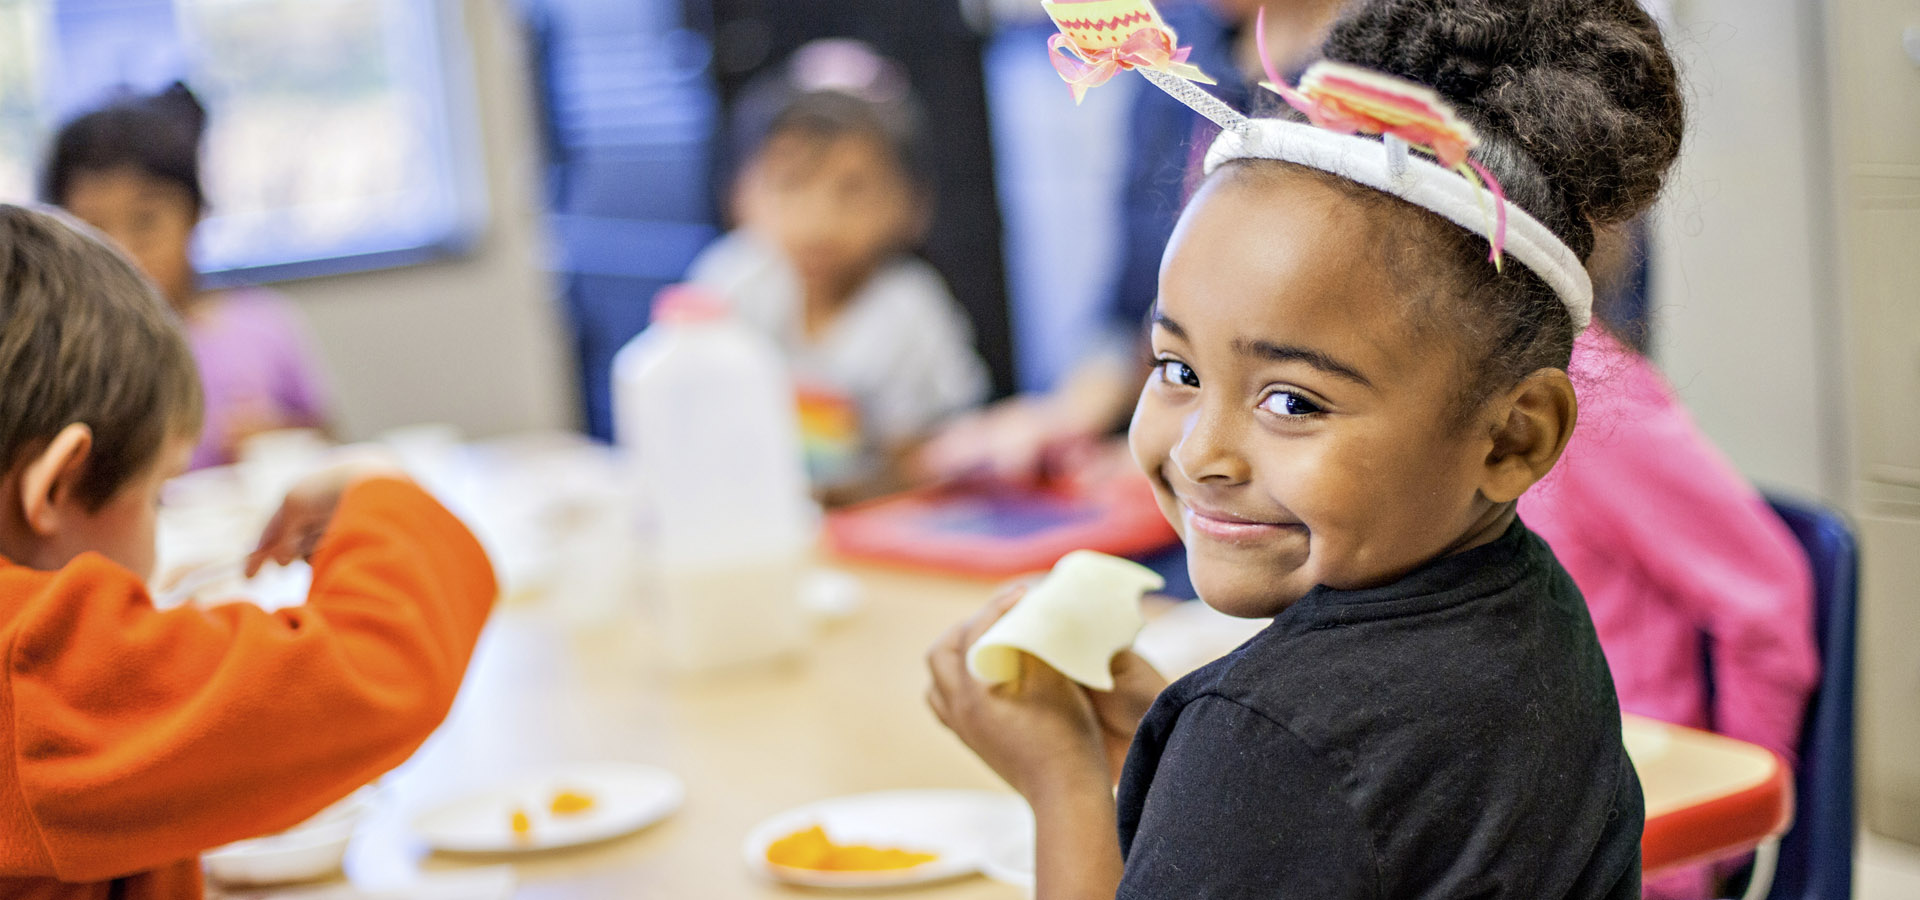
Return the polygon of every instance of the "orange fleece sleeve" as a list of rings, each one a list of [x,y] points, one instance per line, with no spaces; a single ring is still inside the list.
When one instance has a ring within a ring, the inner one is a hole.
[[[151,868],[233,840],[289,827],[405,760],[446,716],[497,590],[482,547],[459,521],[411,483],[381,479],[349,489],[312,560],[315,579],[306,605],[269,613],[247,604],[155,611],[143,586],[131,573],[97,556],[86,555],[63,569],[24,611],[8,659],[19,784],[58,879],[89,882]]]

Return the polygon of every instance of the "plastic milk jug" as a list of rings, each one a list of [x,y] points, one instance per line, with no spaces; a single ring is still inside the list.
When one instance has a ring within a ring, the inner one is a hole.
[[[799,438],[792,379],[780,351],[767,339],[732,319],[724,301],[699,288],[683,285],[668,288],[656,299],[652,324],[619,351],[613,363],[612,387],[616,435],[637,489],[651,564],[644,565],[662,649],[676,670],[702,671],[775,658],[798,650],[806,630],[797,592],[817,536],[819,512],[810,495]]]

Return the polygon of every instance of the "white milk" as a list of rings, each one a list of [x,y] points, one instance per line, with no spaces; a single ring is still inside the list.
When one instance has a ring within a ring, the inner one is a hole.
[[[639,489],[657,628],[668,661],[681,670],[700,671],[774,658],[797,650],[805,634],[797,592],[817,535],[819,512],[810,497],[799,438],[792,381],[779,350],[765,338],[730,319],[723,303],[684,285],[664,292],[656,302],[654,323],[616,354],[612,382],[616,434]]]

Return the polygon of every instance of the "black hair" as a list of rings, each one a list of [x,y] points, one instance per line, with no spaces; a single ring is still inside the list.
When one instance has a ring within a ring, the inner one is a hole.
[[[1685,116],[1678,75],[1656,24],[1635,0],[1360,0],[1334,23],[1322,48],[1323,56],[1432,86],[1482,138],[1473,155],[1499,179],[1509,199],[1539,220],[1586,262],[1594,250],[1596,230],[1628,221],[1652,206],[1680,149]],[[1329,176],[1327,180],[1353,196],[1418,212],[1421,248],[1451,262],[1448,297],[1434,299],[1421,319],[1465,331],[1468,380],[1461,399],[1466,407],[1538,370],[1568,366],[1574,335],[1571,318],[1556,293],[1533,272],[1509,258],[1498,272],[1489,261],[1486,238],[1402,202]],[[1399,254],[1388,247],[1390,268],[1405,269]],[[1383,241],[1395,241],[1396,229],[1382,229]]]
[[[207,118],[204,108],[186,84],[178,82],[153,95],[124,95],[65,124],[52,141],[41,186],[42,201],[63,206],[78,174],[129,168],[184,189],[197,213],[205,209],[206,201],[200,178],[199,155]]]
[[[729,184],[749,161],[777,136],[800,135],[822,144],[846,136],[860,136],[876,140],[896,162],[902,174],[918,189],[929,190],[921,106],[906,80],[903,68],[863,43],[846,39],[827,39],[800,47],[785,64],[751,81],[736,104],[728,126],[726,180]]]

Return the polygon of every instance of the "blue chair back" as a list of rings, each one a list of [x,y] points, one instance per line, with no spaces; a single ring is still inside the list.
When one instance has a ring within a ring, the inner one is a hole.
[[[1814,628],[1821,661],[1821,676],[1807,711],[1798,746],[1795,822],[1783,840],[1770,900],[1845,900],[1852,896],[1853,846],[1855,836],[1854,731],[1856,606],[1858,554],[1854,537],[1845,517],[1832,510],[1771,495],[1768,501],[1803,545],[1811,564],[1815,594]]]

